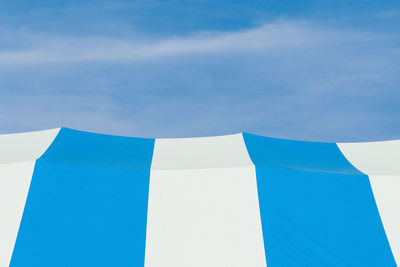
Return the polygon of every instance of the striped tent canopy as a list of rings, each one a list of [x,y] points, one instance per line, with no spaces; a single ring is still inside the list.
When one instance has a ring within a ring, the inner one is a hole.
[[[147,139],[104,135],[62,128],[36,132],[0,135],[0,266],[78,266],[215,267],[288,266],[396,266],[400,261],[400,140],[364,143],[321,143],[276,139],[245,133],[216,137],[165,139]]]

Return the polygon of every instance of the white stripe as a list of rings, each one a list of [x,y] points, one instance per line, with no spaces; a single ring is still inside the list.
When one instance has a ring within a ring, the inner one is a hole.
[[[10,261],[17,236],[33,172],[35,164],[35,160],[41,156],[46,150],[57,134],[59,129],[45,131],[20,134],[14,134],[0,135],[0,266],[8,266]]]
[[[28,162],[4,164],[0,164],[0,218],[1,216],[0,225],[0,266],[8,266],[9,262],[10,262],[13,249],[17,235],[26,199],[28,192],[35,163],[35,161],[28,161]]]
[[[191,138],[161,139],[156,139],[155,147],[151,169],[153,170],[158,169],[174,169],[191,169],[214,168],[234,167],[243,166],[253,166],[246,149],[243,138],[241,134],[232,135],[215,137]]]
[[[160,267],[171,266],[175,267],[234,266],[266,266],[257,191],[255,168],[249,157],[241,134],[221,137],[181,139],[156,139],[150,178],[150,184],[145,261],[145,267]]]
[[[357,168],[368,175],[400,175],[400,140],[396,140],[394,141],[373,142],[357,143],[339,143],[337,144],[342,152],[351,163]]]
[[[400,140],[395,141],[376,142],[366,143],[341,143],[337,145],[348,160],[357,168],[369,176],[370,182],[381,218],[395,259],[398,265],[400,262]]]

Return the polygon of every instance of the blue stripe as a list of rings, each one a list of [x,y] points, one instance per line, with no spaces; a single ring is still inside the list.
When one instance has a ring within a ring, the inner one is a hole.
[[[105,135],[79,131],[66,128],[62,128],[56,138],[48,149],[41,158],[41,160],[74,164],[85,165],[139,169],[150,169],[153,153],[155,139],[136,138]]]
[[[25,208],[11,262],[11,266],[143,266],[144,262],[150,166],[154,147],[154,139],[144,139],[120,137],[92,134],[62,129],[50,148],[36,164]]]
[[[374,199],[368,177],[353,167],[340,152],[336,144],[293,141],[262,137],[244,133],[244,138],[250,157],[256,166],[257,182],[260,210],[267,263],[269,267],[280,266],[396,266]]]

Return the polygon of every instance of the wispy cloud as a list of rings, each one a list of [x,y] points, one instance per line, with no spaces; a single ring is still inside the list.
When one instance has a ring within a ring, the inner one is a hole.
[[[281,21],[276,23],[266,24],[254,29],[234,32],[205,32],[183,37],[170,37],[166,39],[148,40],[138,38],[134,39],[128,39],[93,37],[83,38],[59,37],[27,34],[18,38],[18,43],[14,44],[17,49],[6,49],[0,52],[0,64],[25,64],[86,62],[91,61],[126,62],[131,62],[180,56],[188,56],[204,54],[248,53],[252,54],[261,53],[281,53],[286,50],[298,50],[305,47],[322,46],[336,46],[342,44],[381,41],[385,39],[399,39],[399,36],[382,35],[368,32],[346,31],[339,31],[322,27],[318,28],[303,21],[288,22]]]
[[[300,139],[335,141],[399,138],[400,98],[400,60],[399,33],[380,34],[375,32],[322,26],[318,22],[281,20],[248,30],[225,32],[204,32],[190,35],[148,39],[143,37],[121,38],[88,37],[78,38],[31,33],[10,34],[6,45],[0,46],[0,83],[2,87],[0,102],[0,129],[29,130],[65,126],[94,131],[139,136],[187,136],[210,135],[246,131],[272,136]]]

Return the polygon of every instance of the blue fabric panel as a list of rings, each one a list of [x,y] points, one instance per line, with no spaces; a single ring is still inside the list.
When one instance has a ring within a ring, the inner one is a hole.
[[[291,141],[261,137],[248,134],[244,134],[244,139],[250,156],[256,167],[258,193],[267,265],[271,267],[280,266],[396,266],[375,202],[368,177],[355,169],[351,164],[347,163],[335,144],[318,143]]]
[[[57,136],[51,145],[40,159],[55,162],[61,162],[75,164],[79,164],[109,167],[115,167],[139,169],[150,169],[152,159],[155,139],[124,137],[107,135],[78,131],[66,128],[62,128]]]
[[[75,131],[65,130],[56,139],[46,154],[36,164],[16,243],[10,266],[144,266],[148,197],[151,157],[154,146],[154,140],[146,139],[141,144],[141,139],[94,135],[99,143],[88,141],[87,132],[82,135]],[[141,153],[149,162],[138,158]],[[113,156],[112,165],[105,161]],[[81,160],[79,164],[74,164],[77,159]],[[101,161],[101,166],[94,161]],[[95,150],[89,153],[88,149]]]
[[[259,136],[247,133],[242,133],[251,158],[254,164],[259,167],[263,166],[272,167],[288,168],[307,171],[328,172],[352,174],[361,174],[361,172],[359,171],[350,164],[340,151],[336,144],[332,143],[323,143],[299,141],[281,139]]]

